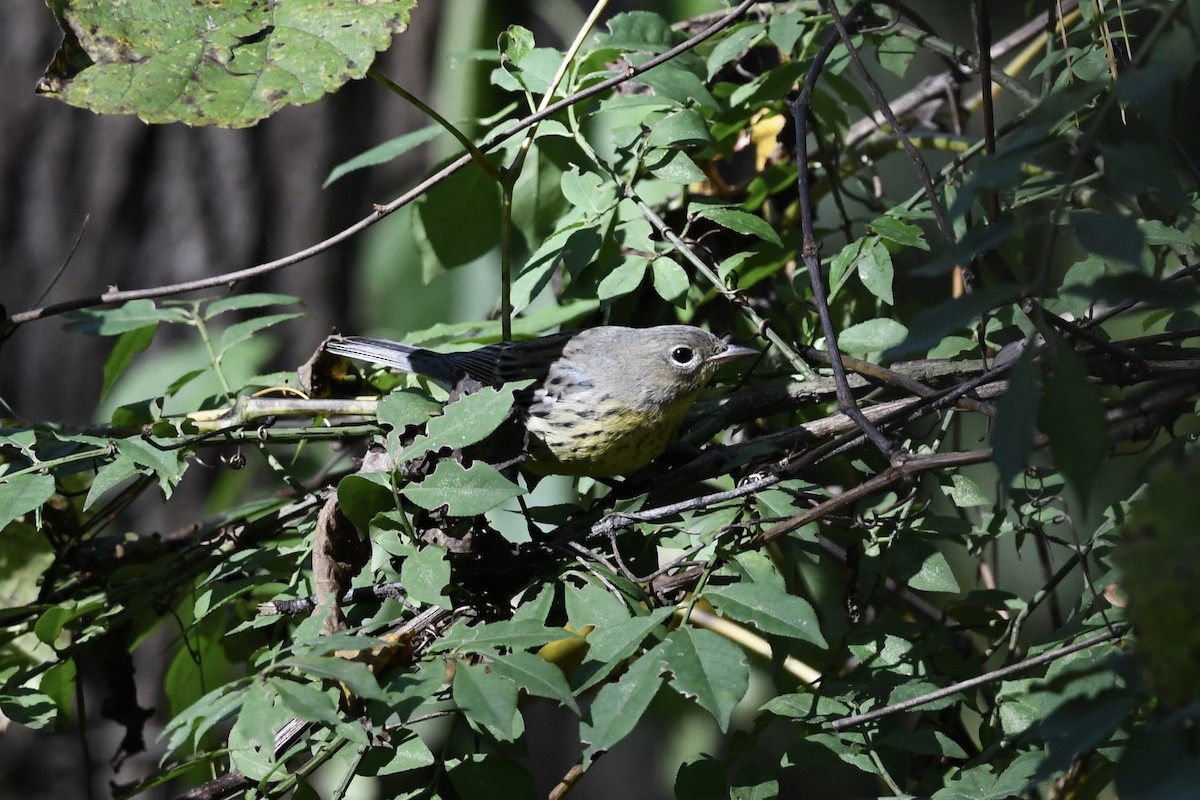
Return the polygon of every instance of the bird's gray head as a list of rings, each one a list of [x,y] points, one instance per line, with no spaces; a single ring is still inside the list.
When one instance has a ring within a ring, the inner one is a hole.
[[[607,326],[581,331],[567,346],[563,356],[584,366],[594,382],[615,393],[620,387],[633,403],[655,406],[669,405],[682,398],[694,396],[713,375],[721,364],[731,359],[757,354],[753,349],[730,344],[699,328],[683,325],[665,325],[647,328]]]

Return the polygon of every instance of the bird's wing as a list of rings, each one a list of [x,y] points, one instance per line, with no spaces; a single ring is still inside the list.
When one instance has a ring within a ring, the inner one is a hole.
[[[550,365],[562,355],[563,348],[574,333],[563,333],[528,340],[495,344],[470,351],[446,354],[446,358],[459,370],[486,385],[497,385],[509,382],[544,378],[549,371]]]

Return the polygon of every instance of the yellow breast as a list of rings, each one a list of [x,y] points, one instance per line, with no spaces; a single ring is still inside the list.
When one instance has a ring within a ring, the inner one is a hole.
[[[536,474],[560,474],[602,477],[610,477],[632,472],[645,466],[662,453],[670,443],[695,398],[695,393],[679,397],[670,404],[649,410],[636,408],[609,398],[597,400],[594,393],[588,392],[572,397],[563,397],[542,413],[530,415],[525,424],[531,436],[529,470]]]

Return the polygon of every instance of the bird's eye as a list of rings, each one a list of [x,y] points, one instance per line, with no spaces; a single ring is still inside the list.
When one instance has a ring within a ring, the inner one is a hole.
[[[672,361],[679,365],[686,365],[692,362],[695,357],[695,353],[692,348],[684,346],[679,346],[672,350],[670,356]]]

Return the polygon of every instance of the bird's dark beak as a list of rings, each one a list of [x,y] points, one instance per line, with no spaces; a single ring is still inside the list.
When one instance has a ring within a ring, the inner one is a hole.
[[[730,344],[725,350],[709,357],[705,362],[714,365],[719,365],[731,360],[746,357],[759,355],[760,353],[755,349],[748,347]]]

